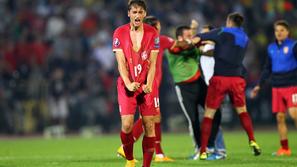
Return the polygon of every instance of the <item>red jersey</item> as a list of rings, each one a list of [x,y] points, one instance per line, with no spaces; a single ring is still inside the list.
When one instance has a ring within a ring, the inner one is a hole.
[[[166,49],[170,49],[173,45],[175,41],[171,38],[167,36],[163,35],[161,35],[160,38],[160,47],[157,59],[156,65],[156,69],[155,78],[157,82],[157,86],[159,87],[162,79],[162,64],[163,54],[165,50]]]
[[[132,41],[130,37],[130,28],[131,30],[130,24],[126,24],[122,26],[121,26],[114,31],[113,38],[113,50],[114,52],[119,51],[123,51],[127,64],[129,71],[129,77],[131,81],[138,82],[142,84],[146,83],[147,76],[149,69],[150,66],[149,57],[152,50],[158,51],[160,46],[159,45],[160,41],[159,36],[156,30],[152,27],[146,24],[143,24],[143,31],[144,31],[140,49],[137,52],[133,50],[133,46]]]

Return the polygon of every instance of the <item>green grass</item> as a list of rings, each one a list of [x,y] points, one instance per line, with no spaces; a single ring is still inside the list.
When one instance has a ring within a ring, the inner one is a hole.
[[[120,143],[119,135],[112,135],[108,136],[96,136],[95,138],[87,139],[76,137],[71,137],[64,139],[52,139],[48,140],[40,138],[14,139],[4,139],[0,140],[0,167],[119,167],[124,166],[125,162],[123,159],[116,157],[116,151]],[[289,140],[293,153],[291,157],[274,157],[270,154],[279,147],[278,136],[276,131],[268,132],[256,132],[257,142],[262,146],[263,154],[257,158],[253,156],[248,146],[246,137],[243,132],[225,132],[225,140],[228,151],[228,155],[227,159],[218,161],[195,161],[187,160],[187,158],[193,151],[191,138],[186,134],[165,134],[163,137],[163,148],[167,155],[177,160],[172,163],[153,163],[152,166],[169,167],[185,167],[189,166],[218,167],[277,167],[290,167],[297,166],[297,133],[291,130],[291,134],[289,136]],[[141,142],[137,142],[135,146],[135,157],[141,161]],[[138,163],[137,166],[140,167],[142,163]]]

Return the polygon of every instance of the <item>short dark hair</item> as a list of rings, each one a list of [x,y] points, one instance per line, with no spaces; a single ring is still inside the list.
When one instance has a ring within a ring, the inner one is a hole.
[[[289,23],[285,20],[278,20],[274,22],[274,28],[277,26],[282,26],[285,27],[289,32]]]
[[[214,29],[214,27],[210,25],[204,25],[203,28],[205,29],[209,29],[210,31]]]
[[[185,29],[186,30],[190,30],[191,28],[190,27],[186,25],[182,25],[182,26],[177,27],[176,32],[176,38],[178,38],[178,36],[182,36]]]
[[[133,5],[134,6],[138,6],[142,7],[146,12],[147,10],[147,6],[145,1],[143,0],[130,0],[128,3],[128,11],[130,11]]]
[[[157,30],[157,23],[160,21],[154,16],[148,16],[144,18],[143,22],[152,26],[156,28]]]
[[[240,27],[241,27],[244,21],[244,17],[239,13],[237,12],[233,12],[235,13],[232,13],[228,15],[228,19],[232,21],[233,22],[235,26]]]

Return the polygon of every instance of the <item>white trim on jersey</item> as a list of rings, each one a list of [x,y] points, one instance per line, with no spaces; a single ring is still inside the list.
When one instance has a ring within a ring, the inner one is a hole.
[[[214,69],[215,61],[213,57],[209,57],[209,56],[202,55],[200,59],[200,62],[202,70],[204,77],[204,79],[207,85],[209,85],[209,81],[213,75],[214,73]],[[203,52],[206,52],[210,50],[213,50],[215,46],[212,44],[206,44],[203,49]]]
[[[111,50],[114,52],[120,51],[124,51],[120,48],[116,48],[116,49]]]

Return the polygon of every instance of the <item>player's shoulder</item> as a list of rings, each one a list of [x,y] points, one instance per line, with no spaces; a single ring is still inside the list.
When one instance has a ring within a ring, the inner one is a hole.
[[[119,33],[120,34],[128,30],[129,30],[129,24],[126,24],[122,25],[118,27],[114,30],[114,33]]]
[[[274,42],[276,41],[272,42],[268,45],[267,49],[270,50],[277,46],[276,42]]]

